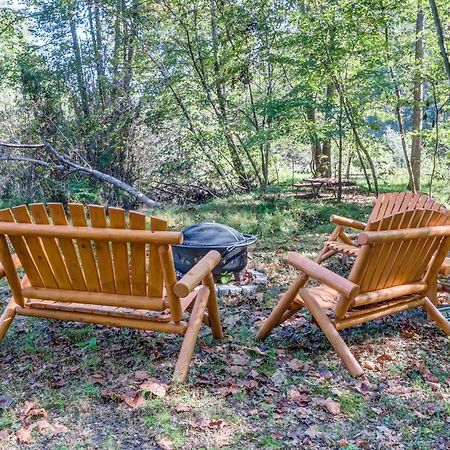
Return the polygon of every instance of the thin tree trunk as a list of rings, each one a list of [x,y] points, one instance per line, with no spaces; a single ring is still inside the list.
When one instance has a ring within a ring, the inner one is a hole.
[[[433,83],[433,95],[435,110],[435,144],[432,161],[432,172],[430,177],[429,188],[429,195],[432,196],[432,187],[434,179],[436,168],[437,155],[439,148],[439,110],[436,93],[436,89]]]
[[[444,65],[445,70],[450,83],[450,65],[448,53],[446,48],[444,34],[442,25],[437,5],[435,0],[429,0],[430,8],[432,12],[436,29],[436,32],[441,55],[443,59]]]
[[[80,47],[77,33],[75,17],[74,16],[74,6],[73,1],[69,1],[67,10],[68,14],[68,18],[70,29],[72,41],[72,48],[75,60],[75,69],[77,81],[78,89],[81,101],[81,106],[85,117],[89,116],[88,98],[87,91],[84,79],[82,67],[82,60]]]
[[[394,85],[394,90],[396,98],[395,108],[395,112],[399,128],[401,144],[404,157],[410,181],[413,178],[412,169],[407,147],[406,136],[403,119],[401,108],[401,96],[399,84],[397,79],[391,62],[389,62],[389,71],[392,81]],[[390,55],[389,38],[388,28],[386,24],[385,29],[385,41],[387,57],[388,60],[391,61]],[[411,186],[414,193],[415,191],[414,186]]]
[[[337,199],[340,203],[342,199],[342,175],[343,141],[343,131],[342,124],[343,112],[342,99],[340,99],[340,106],[338,120],[339,131],[338,154],[338,186]]]
[[[327,177],[331,177],[332,175],[331,145],[332,143],[330,136],[323,142],[322,151],[322,157],[321,162],[322,160],[321,168],[322,168],[321,172]],[[325,115],[325,121],[328,122],[332,120],[332,115],[330,106],[332,97],[334,92],[333,83],[328,83],[326,90],[326,97],[328,105],[328,109]]]
[[[414,79],[413,106],[413,132],[411,150],[411,158],[412,178],[409,184],[414,187],[414,191],[420,191],[421,187],[421,164],[422,142],[422,115],[423,87],[422,72],[424,53],[424,40],[423,36],[425,20],[421,0],[419,0],[416,24],[415,62],[416,70]]]

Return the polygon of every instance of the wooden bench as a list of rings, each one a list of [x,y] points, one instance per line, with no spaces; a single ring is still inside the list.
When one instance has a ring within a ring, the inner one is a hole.
[[[67,321],[73,321],[170,333],[183,336],[183,341],[174,372],[174,380],[183,382],[186,378],[201,325],[205,323],[211,328],[213,336],[219,339],[223,336],[212,271],[222,258],[218,252],[212,251],[202,258],[181,280],[177,282],[171,246],[182,242],[182,233],[167,231],[167,222],[155,217],[147,218],[143,213],[131,212],[127,215],[123,209],[89,205],[87,212],[82,204],[69,204],[70,218],[66,214],[62,204],[54,203],[48,205],[36,204],[0,210],[0,277],[6,276],[13,295],[0,318],[0,341],[2,340],[16,315],[30,316]],[[26,274],[20,280],[17,271],[21,266]],[[189,311],[191,315],[186,323],[184,314]]]

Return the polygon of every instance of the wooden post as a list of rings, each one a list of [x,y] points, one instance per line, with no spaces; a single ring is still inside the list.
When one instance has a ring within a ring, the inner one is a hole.
[[[202,318],[209,300],[210,292],[209,288],[204,286],[198,292],[186,331],[184,339],[176,365],[173,377],[174,382],[184,383],[188,372],[190,362],[192,358],[199,331],[202,323]]]
[[[430,300],[430,299],[426,297],[423,305],[429,316],[447,335],[450,335],[450,324],[447,320],[439,311],[436,307]]]
[[[354,377],[363,375],[363,370],[333,325],[314,298],[302,291],[302,298],[306,307],[308,308],[316,321],[347,368]]]
[[[211,273],[208,274],[203,281],[203,285],[209,287],[209,299],[207,307],[209,321],[213,336],[216,339],[221,339],[224,337],[220,318],[220,312],[218,306],[218,302],[215,290],[215,286],[213,277]]]
[[[10,302],[9,302],[4,311],[0,317],[0,342],[2,341],[12,322],[16,314],[16,313],[15,309],[17,305],[13,298],[11,298]]]
[[[5,236],[0,236],[0,262],[1,262],[9,284],[13,297],[17,305],[24,306],[24,298],[22,294],[22,288],[21,283],[19,277],[17,273],[16,266],[9,250],[7,242]]]
[[[172,319],[176,324],[182,320],[182,312],[179,298],[177,296],[174,291],[174,287],[176,283],[176,277],[173,260],[173,257],[171,249],[168,245],[161,245],[159,251],[165,284],[170,309],[171,313]]]
[[[308,276],[304,274],[300,274],[294,281],[267,319],[263,323],[261,328],[257,334],[256,338],[261,341],[265,339],[269,335],[273,328],[279,324],[284,314],[289,308],[297,295],[300,289],[305,285],[308,280]]]

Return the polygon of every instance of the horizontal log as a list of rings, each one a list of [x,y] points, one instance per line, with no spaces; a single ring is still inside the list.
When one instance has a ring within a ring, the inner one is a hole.
[[[347,226],[351,228],[362,230],[364,230],[365,229],[367,224],[359,221],[348,218],[341,216],[335,215],[331,215],[330,220],[333,223],[338,225]]]
[[[165,245],[169,244],[181,244],[183,240],[183,236],[181,232],[174,232],[118,229],[104,228],[80,227],[65,225],[46,225],[15,223],[0,222],[0,234],[4,234],[12,236],[30,236],[92,240],[118,242],[148,243]]]
[[[21,267],[21,263],[17,255],[15,254],[11,256],[13,257],[12,258],[15,269],[17,269]],[[6,273],[4,268],[2,264],[0,264],[0,279],[6,276]]]
[[[404,302],[390,306],[385,308],[381,308],[375,311],[369,313],[363,314],[348,318],[338,321],[336,321],[335,326],[337,330],[340,330],[358,325],[364,323],[368,321],[374,320],[396,313],[422,306],[424,302],[424,298],[408,302]]]
[[[358,241],[361,245],[378,243],[383,242],[390,242],[398,240],[402,240],[423,239],[431,237],[444,236],[450,236],[450,225],[446,225],[442,226],[438,226],[409,229],[377,231],[363,232],[358,237]]]
[[[77,312],[72,312],[44,309],[15,307],[17,315],[36,317],[58,320],[98,324],[107,326],[129,328],[151,331],[167,332],[175,334],[184,335],[187,327],[184,321],[177,324],[172,322],[166,323],[149,320],[110,316],[98,314],[93,314]]]
[[[297,253],[290,253],[288,257],[288,264],[315,279],[318,280],[341,293],[347,297],[352,299],[358,295],[360,288],[359,286],[343,277],[308,259]]]
[[[214,250],[209,252],[175,284],[174,289],[175,294],[180,297],[185,297],[196,287],[200,284],[203,279],[219,264],[221,257],[220,253]]]
[[[88,304],[119,307],[143,309],[158,311],[163,311],[168,307],[168,303],[164,299],[141,296],[125,295],[83,291],[55,289],[35,287],[26,287],[22,292],[24,297],[30,299],[37,299]]]
[[[358,295],[354,300],[352,307],[357,306],[366,305],[379,302],[390,299],[392,299],[407,295],[415,294],[423,292],[428,288],[428,284],[424,282],[416,282],[418,283],[413,283],[401,285],[364,293]]]

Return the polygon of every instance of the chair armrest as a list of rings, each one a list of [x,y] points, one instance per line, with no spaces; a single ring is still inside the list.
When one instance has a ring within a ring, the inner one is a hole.
[[[12,257],[14,265],[16,269],[20,268],[22,266],[20,261],[16,254],[13,254]],[[0,279],[1,279],[6,276],[5,270],[2,264],[0,264]]]
[[[200,283],[208,274],[212,273],[213,270],[221,260],[221,254],[217,251],[213,250],[209,252],[188,271],[174,286],[174,291],[177,296],[181,298],[185,297],[197,287]]]
[[[330,221],[335,224],[345,226],[356,229],[363,230],[365,229],[367,224],[363,222],[336,215],[332,215],[330,218]]]
[[[347,297],[351,299],[355,298],[359,293],[360,287],[354,283],[322,266],[304,257],[297,253],[290,253],[288,257],[288,264],[309,276],[320,281],[330,287],[336,290]]]

